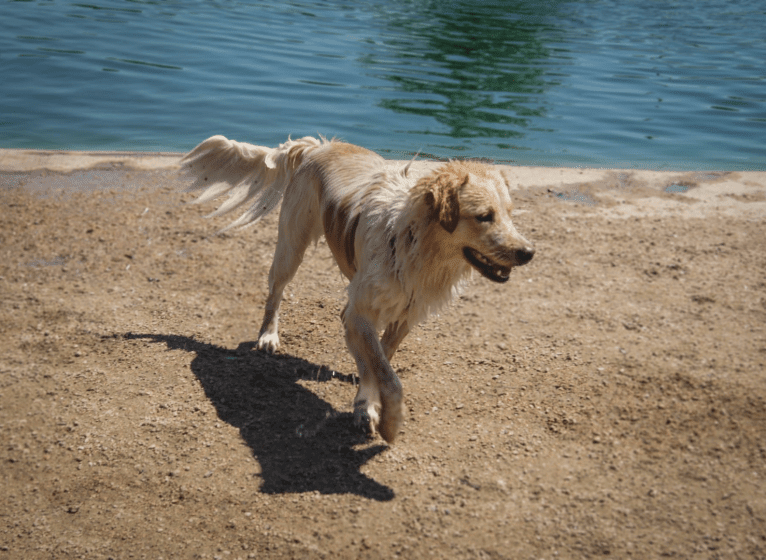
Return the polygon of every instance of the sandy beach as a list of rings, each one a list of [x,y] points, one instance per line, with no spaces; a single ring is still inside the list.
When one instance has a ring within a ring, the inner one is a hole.
[[[350,420],[356,369],[345,348],[339,317],[346,285],[323,242],[309,252],[287,294],[281,326],[282,348],[273,356],[253,351],[276,237],[276,212],[251,229],[215,234],[236,215],[204,220],[214,205],[192,205],[176,173],[179,154],[94,153],[0,150],[0,477],[0,559],[100,558],[480,558],[484,559],[623,558],[766,558],[766,172],[696,172],[510,167],[518,229],[537,246],[536,258],[500,286],[476,277],[449,309],[412,331],[392,361],[404,384],[408,414],[402,435],[392,447],[356,432]],[[416,162],[416,171],[424,172],[434,163]]]

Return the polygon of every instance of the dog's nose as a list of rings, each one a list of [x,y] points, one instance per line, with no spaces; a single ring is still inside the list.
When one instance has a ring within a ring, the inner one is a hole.
[[[535,253],[535,249],[532,247],[527,247],[516,250],[514,256],[518,266],[526,264],[531,261]]]

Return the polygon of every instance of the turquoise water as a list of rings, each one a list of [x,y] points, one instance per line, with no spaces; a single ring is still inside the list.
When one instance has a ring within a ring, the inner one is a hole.
[[[447,0],[186,1],[115,0],[0,2],[0,148],[184,151],[214,133],[269,146],[294,136],[320,133],[369,147],[388,157],[407,157],[416,152],[433,157],[471,156],[521,164],[666,169],[766,170],[766,4],[761,0],[612,0],[451,2]]]

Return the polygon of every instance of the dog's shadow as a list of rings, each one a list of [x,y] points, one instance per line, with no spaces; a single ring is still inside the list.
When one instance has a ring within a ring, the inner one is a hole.
[[[366,437],[353,423],[352,414],[336,412],[332,406],[298,383],[299,378],[324,381],[334,378],[353,384],[355,376],[339,374],[301,359],[287,355],[273,355],[252,351],[254,342],[243,343],[234,351],[187,337],[174,335],[126,333],[125,338],[143,339],[196,354],[191,363],[191,368],[217,412],[220,419],[239,429],[242,438],[251,449],[262,470],[261,491],[265,493],[291,493],[315,491],[325,494],[349,493],[380,501],[391,500],[394,496],[393,490],[376,482],[360,472],[360,466],[385,449],[386,445],[376,445],[354,449],[356,445],[366,443]]]

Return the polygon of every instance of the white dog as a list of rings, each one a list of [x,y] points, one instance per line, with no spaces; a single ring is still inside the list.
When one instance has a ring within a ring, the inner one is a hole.
[[[285,287],[294,276],[308,246],[324,235],[341,271],[349,280],[347,305],[341,314],[347,345],[356,362],[361,383],[353,404],[355,422],[372,433],[377,430],[388,443],[394,440],[403,421],[403,393],[401,383],[389,362],[409,330],[448,302],[473,268],[493,282],[506,282],[513,267],[527,264],[535,254],[532,245],[516,231],[511,219],[512,207],[507,178],[492,166],[471,161],[451,161],[418,180],[408,176],[409,165],[397,168],[376,154],[358,146],[308,137],[288,141],[276,148],[261,147],[213,136],[200,144],[182,159],[182,165],[196,180],[188,190],[205,190],[195,202],[204,202],[228,192],[229,197],[212,216],[247,206],[245,213],[228,227],[250,225],[272,210],[283,197],[275,255],[269,274],[269,292],[257,347],[273,353],[279,347],[278,312]]]

